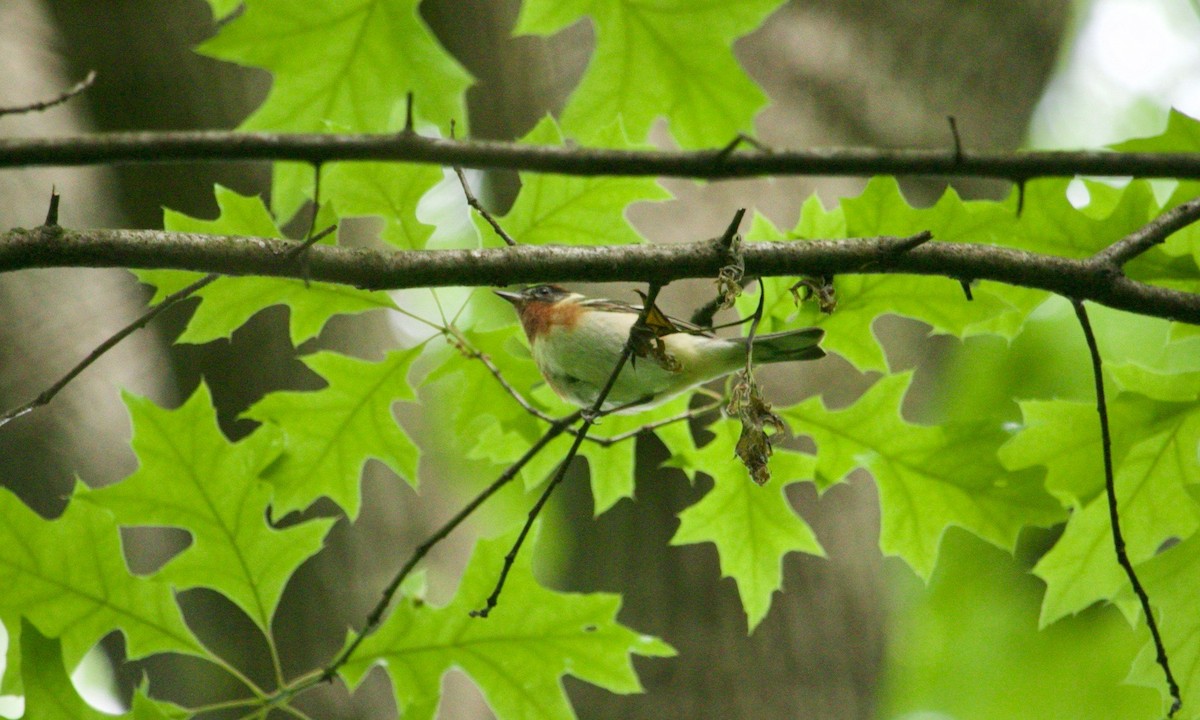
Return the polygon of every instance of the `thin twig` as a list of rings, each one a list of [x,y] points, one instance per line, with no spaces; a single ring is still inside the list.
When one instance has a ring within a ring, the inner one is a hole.
[[[313,236],[316,230],[316,225],[321,205],[321,175],[322,163],[313,163],[314,176],[312,208],[309,225],[305,238],[304,249],[314,244]],[[306,261],[307,254],[301,260],[301,267],[302,277],[306,290],[310,287],[309,267]]]
[[[649,423],[629,431],[608,437],[586,436],[587,441],[603,447],[609,447],[665,426],[693,418],[717,407],[717,405],[705,405],[705,406],[689,410],[679,415]],[[558,420],[534,406],[527,400],[504,378],[502,373],[488,355],[469,349],[465,351],[468,357],[481,361],[501,386],[527,413],[545,422],[554,423]],[[576,435],[580,432],[573,428],[568,428],[567,432]]]
[[[53,185],[45,220],[43,224],[46,227],[58,227],[60,199],[61,199]]]
[[[488,370],[505,391],[528,413],[541,420],[553,423],[556,419],[534,406],[519,393],[503,376],[499,368],[493,363],[488,355],[474,350],[468,350],[468,357],[476,359],[483,363]]]
[[[1145,225],[1093,256],[1092,263],[1118,268],[1157,245],[1165,241],[1167,237],[1200,219],[1200,197],[1184,203],[1160,215]]]
[[[414,94],[411,90],[406,93],[406,102],[405,123],[403,131],[405,135],[415,135],[414,116]]]
[[[651,283],[643,307],[630,331],[621,354],[607,380],[589,409],[582,412],[583,422],[573,442],[544,491],[532,508],[516,540],[504,559],[504,563],[497,581],[483,608],[471,612],[472,617],[486,618],[496,606],[508,575],[519,552],[537,517],[557,486],[563,479],[579,448],[591,427],[600,415],[604,403],[633,352],[637,331],[644,326],[647,318],[654,307],[657,296],[662,286],[657,283]]]
[[[962,143],[955,115],[947,115],[947,119],[952,136],[953,142],[954,158],[956,163],[962,163],[964,155]]]
[[[899,238],[885,244],[884,251],[888,253],[897,255],[906,253],[922,245],[931,240],[933,236],[930,231],[924,231],[905,238]]]
[[[523,467],[553,440],[582,417],[582,410],[554,421],[541,438],[528,449],[523,456],[511,465],[494,481],[415,549],[408,559],[384,590],[379,601],[367,618],[364,628],[355,638],[321,673],[290,689],[289,696],[320,682],[330,680],[349,659],[365,639],[377,629],[395,593],[427,553],[451,533],[490,497],[514,479]]]
[[[717,273],[716,283],[718,287],[716,297],[696,310],[690,319],[690,323],[704,327],[711,327],[716,312],[731,307],[736,297],[742,291],[742,281],[745,276],[745,264],[741,239],[737,232],[746,212],[745,208],[738,208],[726,229],[716,242],[722,253],[721,266]]]
[[[623,433],[607,437],[587,436],[588,440],[604,447],[608,447],[669,425],[689,420],[719,408],[722,403],[716,402],[691,409],[679,415],[646,424]]]
[[[745,133],[740,132],[728,143],[716,152],[715,160],[719,163],[724,161],[739,147],[744,144],[749,145],[761,152],[769,152],[770,148],[753,137]]]
[[[467,204],[482,216],[489,224],[497,235],[510,247],[518,244],[493,217],[487,209],[483,207],[471,190],[461,165],[456,165],[452,167],[460,182]]]
[[[970,302],[974,300],[972,288],[972,281],[968,279],[958,279],[962,290],[967,301]]]
[[[58,96],[50,100],[37,102],[28,105],[12,107],[0,107],[0,116],[15,114],[23,114],[43,111],[66,102],[85,91],[93,85],[98,75],[94,69],[88,72],[85,78],[63,92]]]
[[[1182,705],[1180,689],[1173,675],[1163,640],[1151,607],[1149,597],[1128,557],[1120,524],[1113,466],[1110,429],[1103,379],[1102,363],[1094,333],[1087,313],[1082,301],[1072,300],[1074,309],[1088,345],[1094,378],[1097,409],[1100,421],[1102,449],[1105,477],[1105,486],[1114,548],[1118,562],[1124,571],[1140,604],[1156,650],[1156,659],[1163,671],[1173,701],[1167,717],[1173,716]]]
[[[184,300],[220,277],[216,274],[209,274],[178,291],[167,296],[163,300],[101,343],[57,381],[44,390],[34,399],[18,407],[9,410],[0,415],[0,428],[7,423],[51,402],[56,395],[81,373],[127,337],[145,326],[162,312]]]
[[[51,385],[31,401],[0,414],[0,428],[7,423],[51,402],[56,395],[80,374],[127,337],[148,324],[161,313],[188,298],[217,279],[222,275],[210,273],[181,289],[167,296],[159,303],[119,330],[100,344],[56,382]],[[333,231],[336,226],[330,227],[292,248],[283,258],[285,263],[293,260],[303,251]]]

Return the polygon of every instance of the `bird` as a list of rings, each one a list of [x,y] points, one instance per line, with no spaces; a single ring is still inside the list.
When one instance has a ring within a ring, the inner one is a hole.
[[[564,400],[586,410],[592,408],[620,358],[632,328],[644,308],[612,300],[586,297],[553,284],[540,284],[515,292],[497,290],[493,292],[514,306],[530,346],[532,356],[547,384]],[[653,334],[635,343],[635,351],[607,395],[600,411],[637,412],[656,406],[692,388],[746,367],[747,337],[723,338],[693,324],[668,317],[652,306],[645,324]],[[806,328],[754,337],[753,361],[763,363],[818,359],[826,355],[819,345],[824,333],[820,328]]]

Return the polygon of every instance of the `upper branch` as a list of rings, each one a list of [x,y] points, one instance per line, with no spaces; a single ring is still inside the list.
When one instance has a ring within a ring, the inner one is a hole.
[[[15,167],[199,161],[289,160],[316,163],[360,160],[384,160],[490,169],[508,169],[585,176],[662,176],[716,179],[773,175],[869,176],[877,174],[988,177],[1020,181],[1038,177],[1087,175],[1200,179],[1200,155],[1181,153],[1118,153],[1099,151],[1072,151],[993,153],[943,150],[844,148],[781,150],[758,148],[751,150],[648,151],[528,145],[510,142],[466,141],[418,136],[414,133],[382,134],[286,134],[216,131],[110,133],[72,137],[0,139],[0,168]]]
[[[374,289],[451,286],[500,286],[522,283],[569,281],[638,281],[664,283],[682,278],[715,278],[728,258],[719,240],[681,244],[607,247],[559,246],[522,246],[484,249],[389,252],[316,245],[308,249],[304,271],[282,260],[295,244],[266,238],[205,235],[147,230],[75,230],[44,226],[0,232],[0,272],[42,267],[95,267],[170,268],[235,275],[294,277]],[[1144,284],[1112,271],[1106,264],[984,245],[927,242],[897,255],[895,249],[905,238],[881,237],[843,240],[745,243],[741,249],[747,276],[813,276],[894,273],[944,276],[953,279],[990,280],[1047,291],[1144,315],[1200,324],[1200,295]]]

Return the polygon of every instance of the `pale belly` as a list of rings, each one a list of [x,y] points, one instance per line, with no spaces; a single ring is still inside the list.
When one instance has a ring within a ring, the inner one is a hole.
[[[737,352],[730,353],[720,341],[683,334],[666,336],[668,350],[684,369],[668,369],[651,357],[633,358],[627,362],[605,401],[603,409],[607,410],[638,402],[638,411],[656,405],[691,387],[729,372],[738,366]],[[590,334],[579,335],[584,329],[577,329],[569,340],[561,332],[553,331],[540,338],[532,347],[532,356],[549,384],[565,400],[580,407],[590,407],[609,378],[628,337],[628,327],[594,328]],[[713,349],[721,350],[719,359],[713,357]],[[703,367],[707,372],[695,373],[696,367]],[[707,362],[698,362],[703,355]]]

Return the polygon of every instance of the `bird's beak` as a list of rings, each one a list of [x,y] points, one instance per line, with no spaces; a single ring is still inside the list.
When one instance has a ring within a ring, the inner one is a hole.
[[[500,297],[515,305],[519,305],[523,297],[519,293],[497,290],[492,291]]]

